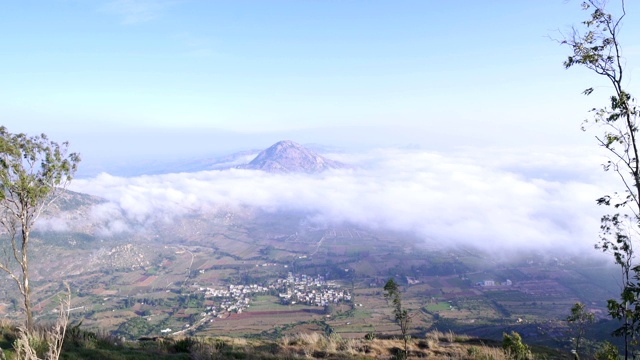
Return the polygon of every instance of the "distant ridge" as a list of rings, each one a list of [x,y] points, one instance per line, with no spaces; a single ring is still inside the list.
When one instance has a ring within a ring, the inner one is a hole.
[[[290,140],[280,141],[258,154],[249,164],[239,166],[236,168],[245,169],[260,170],[275,173],[293,173],[297,172],[310,173],[318,173],[330,169],[349,168],[349,166],[340,162],[328,159]]]

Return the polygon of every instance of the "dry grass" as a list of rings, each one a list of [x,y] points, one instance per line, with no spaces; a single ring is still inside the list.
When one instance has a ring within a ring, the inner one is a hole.
[[[62,349],[67,327],[69,322],[69,315],[67,310],[70,306],[71,296],[71,292],[69,286],[65,283],[67,290],[65,298],[61,299],[58,311],[59,315],[55,323],[48,326],[38,325],[29,331],[23,327],[17,327],[17,336],[13,345],[18,360],[37,360],[41,359],[52,360],[57,360],[60,356]]]
[[[154,341],[119,343],[110,337],[106,338],[93,334],[91,348],[83,341],[70,341],[68,352],[77,349],[110,349],[114,355],[127,349],[135,349],[155,354],[156,359],[160,360],[178,353],[188,353],[189,359],[196,360],[210,360],[240,358],[261,360],[292,359],[362,360],[369,359],[402,359],[404,354],[404,345],[402,339],[347,339],[335,333],[327,335],[321,332],[310,332],[284,336],[278,341],[223,337],[173,337],[159,338]],[[411,338],[408,344],[408,359],[419,359],[423,358],[436,359],[476,360],[507,360],[512,358],[502,350],[499,342],[484,343],[480,340],[458,335],[451,332],[432,331],[423,338]],[[81,337],[82,333],[76,334],[72,326],[67,335],[68,340]],[[39,344],[29,339],[31,348],[44,353],[48,350],[43,347],[38,350]],[[33,359],[32,355],[25,351],[23,359]],[[46,356],[39,356],[40,360]],[[79,344],[72,346],[74,342]],[[109,343],[106,347],[103,343]]]
[[[399,339],[376,339],[372,340],[358,339],[343,339],[338,335],[326,336],[320,333],[304,333],[285,336],[280,341],[281,350],[289,354],[295,354],[297,358],[314,359],[318,358],[337,359],[393,359],[402,357],[403,341]],[[436,330],[427,334],[424,339],[411,339],[409,343],[409,359],[418,358],[444,359],[495,360],[506,360],[510,358],[501,348],[480,343],[474,345],[469,343],[471,339],[467,336],[462,336],[449,332],[444,333]]]

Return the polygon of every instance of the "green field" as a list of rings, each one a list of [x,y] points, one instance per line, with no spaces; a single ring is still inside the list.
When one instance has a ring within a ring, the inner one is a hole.
[[[440,302],[436,304],[432,304],[425,306],[425,309],[429,312],[434,312],[432,313],[443,311],[447,311],[451,309],[451,304],[447,302]]]
[[[257,295],[251,303],[249,308],[245,311],[248,312],[275,311],[282,311],[291,310],[291,307],[286,305],[282,305],[279,303],[280,299],[278,297],[269,295]]]

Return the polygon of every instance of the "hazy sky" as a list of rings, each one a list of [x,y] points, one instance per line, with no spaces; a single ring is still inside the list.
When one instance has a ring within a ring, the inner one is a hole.
[[[299,142],[341,146],[418,145],[434,150],[465,145],[531,145],[590,144],[592,138],[579,132],[580,123],[599,96],[607,95],[606,88],[589,99],[580,94],[585,87],[601,83],[585,70],[563,70],[562,63],[569,51],[550,39],[586,17],[578,1],[548,0],[526,1],[496,1],[258,0],[254,1],[124,0],[68,0],[28,1],[3,2],[0,21],[0,120],[12,132],[47,133],[57,140],[70,140],[87,162],[105,159],[214,153],[264,147],[285,137]],[[621,34],[630,73],[635,81],[640,55],[640,7],[634,2],[627,2],[629,16]]]
[[[170,219],[192,209],[206,211],[222,206],[257,206],[268,210],[291,209],[310,211],[318,221],[342,221],[414,232],[426,240],[556,247],[558,243],[590,249],[596,238],[601,211],[593,200],[609,190],[610,178],[603,179],[592,135],[578,130],[589,109],[604,104],[610,90],[606,83],[583,69],[564,70],[562,64],[570,49],[552,41],[588,16],[577,1],[549,0],[524,1],[332,0],[234,0],[230,1],[146,0],[27,0],[3,2],[0,18],[0,122],[13,132],[46,133],[56,141],[70,140],[72,149],[82,154],[81,174],[71,189],[101,196],[111,201],[94,211],[94,221],[104,222],[103,232],[127,231],[126,221],[144,223]],[[315,177],[234,170],[121,178],[112,169],[144,159],[166,160],[263,148],[283,139],[356,150],[333,157],[359,166],[356,170],[332,172]],[[631,93],[640,94],[640,3],[628,1],[628,14],[621,35]],[[588,98],[580,93],[589,86],[596,86],[596,93]],[[93,178],[102,169],[111,172]]]

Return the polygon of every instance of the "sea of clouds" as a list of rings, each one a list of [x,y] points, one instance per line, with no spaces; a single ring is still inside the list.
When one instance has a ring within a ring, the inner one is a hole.
[[[597,206],[594,200],[616,186],[614,175],[604,173],[599,165],[605,160],[591,149],[478,149],[470,148],[444,153],[416,150],[386,148],[351,154],[342,153],[324,154],[330,158],[354,165],[353,169],[332,170],[319,174],[272,174],[259,171],[232,169],[131,177],[120,177],[103,173],[93,178],[73,180],[71,190],[103,197],[109,201],[93,208],[91,220],[100,224],[99,235],[131,231],[131,224],[149,225],[159,221],[170,222],[181,216],[195,212],[207,213],[222,208],[254,207],[267,211],[299,211],[309,214],[311,220],[318,223],[352,223],[360,226],[411,232],[425,241],[455,244],[470,244],[492,248],[513,249],[540,249],[557,248],[594,251],[593,244],[598,240],[599,218],[606,209]]]

